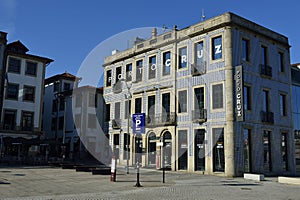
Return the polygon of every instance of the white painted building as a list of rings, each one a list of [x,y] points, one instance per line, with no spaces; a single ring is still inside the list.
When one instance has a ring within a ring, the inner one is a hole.
[[[28,54],[28,49],[19,41],[14,42],[6,45],[4,37],[2,38],[3,42],[0,49],[2,54],[1,56],[4,64],[1,68],[2,101],[1,106],[0,134],[3,138],[2,153],[8,155],[21,156],[25,158],[28,154],[29,147],[32,142],[30,139],[35,139],[43,137],[42,126],[42,115],[44,87],[44,83],[46,66],[54,60],[30,54]],[[2,32],[0,35],[3,36]]]

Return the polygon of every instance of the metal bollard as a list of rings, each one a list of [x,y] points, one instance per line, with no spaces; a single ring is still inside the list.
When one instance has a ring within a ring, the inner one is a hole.
[[[136,165],[138,166],[136,166],[137,172],[137,181],[135,185],[135,187],[142,187],[141,183],[140,185],[139,176],[139,171],[140,165],[138,161]]]
[[[116,182],[116,171],[117,165],[116,167],[117,164],[115,156],[112,157],[111,170],[111,175],[110,179],[112,182]]]

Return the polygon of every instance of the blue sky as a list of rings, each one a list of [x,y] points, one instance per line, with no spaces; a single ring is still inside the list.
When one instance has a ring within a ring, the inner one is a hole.
[[[201,14],[203,8],[207,19],[228,12],[232,12],[266,27],[271,29],[288,37],[291,46],[291,62],[294,63],[300,62],[300,28],[297,22],[297,14],[300,7],[300,0],[281,1],[277,0],[253,0],[249,1],[233,0],[186,0],[182,1],[172,0],[153,0],[149,1],[143,0],[125,0],[113,1],[89,0],[85,1],[65,0],[0,0],[0,30],[8,33],[8,38],[9,42],[19,40],[25,44],[29,49],[30,53],[51,58],[56,60],[47,67],[46,77],[67,71],[75,75],[85,59],[93,49],[107,39],[121,32],[142,27],[161,27],[164,25],[171,27],[176,24],[179,29],[183,28],[201,21]],[[99,59],[99,65],[89,71],[96,71],[101,69],[102,61]],[[110,55],[111,48],[108,52]]]

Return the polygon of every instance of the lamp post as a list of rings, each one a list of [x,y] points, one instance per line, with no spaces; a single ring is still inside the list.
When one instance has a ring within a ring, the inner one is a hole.
[[[127,83],[125,79],[121,79],[122,82],[126,82],[125,83],[127,90],[128,93],[126,94],[128,95],[124,94],[127,101],[127,129],[126,144],[125,149],[126,147],[126,173],[129,174],[129,139],[130,135],[129,130],[130,121],[129,123],[130,117],[130,107],[129,100],[130,100],[132,96],[130,92],[130,87]]]

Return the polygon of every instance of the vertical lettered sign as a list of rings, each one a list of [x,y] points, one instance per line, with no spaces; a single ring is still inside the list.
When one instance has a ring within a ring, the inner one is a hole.
[[[243,99],[243,70],[242,65],[235,67],[235,92],[236,112],[236,121],[244,121],[244,116]]]

